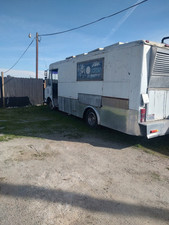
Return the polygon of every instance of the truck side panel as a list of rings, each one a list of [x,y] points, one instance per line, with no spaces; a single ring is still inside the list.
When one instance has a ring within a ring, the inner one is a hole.
[[[169,50],[161,44],[155,44],[144,41],[138,41],[122,45],[110,46],[101,51],[96,50],[85,55],[80,55],[51,65],[49,69],[58,69],[59,78],[58,83],[58,94],[59,110],[78,116],[82,118],[86,109],[91,107],[96,113],[99,124],[130,134],[137,135],[147,135],[148,138],[164,134],[169,131],[168,127],[169,109]],[[94,70],[96,74],[90,72]]]

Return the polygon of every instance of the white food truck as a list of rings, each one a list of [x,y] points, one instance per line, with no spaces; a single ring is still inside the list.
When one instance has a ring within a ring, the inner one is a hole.
[[[93,127],[97,125],[101,125],[110,128],[132,135],[143,136],[147,136],[147,138],[151,138],[169,133],[169,48],[167,44],[140,40],[129,43],[117,43],[103,48],[99,48],[86,53],[70,57],[58,62],[52,63],[49,67],[49,73],[46,80],[45,99],[51,108],[58,107],[59,110],[85,119],[88,124]]]

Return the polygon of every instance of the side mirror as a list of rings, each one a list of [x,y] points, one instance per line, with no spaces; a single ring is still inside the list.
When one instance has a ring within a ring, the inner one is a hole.
[[[46,81],[47,77],[47,70],[45,70],[44,73],[44,78]]]

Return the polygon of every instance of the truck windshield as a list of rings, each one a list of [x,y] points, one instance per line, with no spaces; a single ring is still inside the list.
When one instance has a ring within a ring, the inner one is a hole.
[[[51,79],[54,80],[58,80],[58,69],[54,70],[51,70]]]

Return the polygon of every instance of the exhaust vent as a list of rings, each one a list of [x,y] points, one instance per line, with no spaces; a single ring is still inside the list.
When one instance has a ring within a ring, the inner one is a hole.
[[[153,74],[156,75],[169,75],[169,54],[160,52],[157,52],[156,55],[154,64],[153,69]]]

